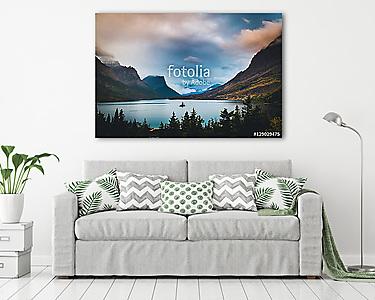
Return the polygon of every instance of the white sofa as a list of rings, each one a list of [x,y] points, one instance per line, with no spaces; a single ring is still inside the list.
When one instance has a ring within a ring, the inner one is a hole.
[[[298,198],[298,211],[296,216],[258,216],[256,212],[240,211],[221,211],[187,217],[150,211],[112,211],[102,212],[78,218],[76,197],[69,192],[54,197],[53,250],[53,273],[57,276],[93,275],[98,276],[118,275],[137,276],[156,276],[160,275],[187,276],[315,276],[321,275],[322,259],[322,202],[319,194],[305,193]],[[84,166],[84,177],[88,179],[98,176],[113,168],[120,170],[146,174],[159,174],[168,175],[170,180],[183,182],[207,180],[210,174],[235,174],[253,172],[255,168],[260,168],[279,176],[291,176],[291,161],[183,161],[85,161]]]

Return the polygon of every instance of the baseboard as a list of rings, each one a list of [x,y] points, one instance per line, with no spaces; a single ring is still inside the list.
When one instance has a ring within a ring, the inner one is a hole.
[[[32,253],[31,260],[31,264],[34,265],[48,266],[52,265],[52,257],[48,255],[33,255]]]
[[[358,255],[346,254],[342,254],[341,257],[343,261],[345,264],[346,265],[360,264],[360,256]],[[365,255],[364,258],[364,264],[366,264],[375,265],[375,255]]]

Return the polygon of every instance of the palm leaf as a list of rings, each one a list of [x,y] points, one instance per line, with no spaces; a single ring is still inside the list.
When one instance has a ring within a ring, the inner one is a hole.
[[[82,199],[81,203],[80,216],[82,216],[94,213],[98,210],[102,201],[102,192],[98,191],[91,194]]]
[[[116,208],[111,205],[106,203],[106,205],[105,203],[102,207],[102,210],[112,210]]]
[[[271,209],[278,210],[280,209],[278,205],[276,203],[272,203],[270,207]]]
[[[295,180],[284,178],[278,178],[277,181],[277,185],[280,191],[282,197],[283,203],[286,208],[292,208],[294,205],[295,198],[296,198],[301,188],[300,187]]]
[[[271,174],[267,172],[260,169],[257,169],[256,172],[257,177],[256,181],[256,185],[258,185],[270,179],[274,178]]]
[[[254,193],[255,198],[256,200],[256,204],[258,209],[264,208],[269,206],[268,204],[271,199],[275,189],[270,187],[261,187],[259,188],[255,188]]]
[[[117,174],[117,170],[115,169],[111,169],[107,174],[114,176],[118,175]]]
[[[300,188],[300,190],[302,189],[307,180],[307,178],[305,177],[301,177],[303,178],[296,178],[296,181]]]
[[[68,182],[70,183],[65,183],[65,186],[68,191],[74,193],[77,186],[78,186],[79,182]]]
[[[111,196],[113,200],[117,203],[119,200],[119,192],[118,188],[117,181],[116,177],[112,176],[106,176],[101,178],[96,181],[99,186]]]
[[[66,186],[68,190],[76,195],[78,199],[81,199],[86,191],[88,187],[91,183],[91,181],[74,181],[76,182],[71,182],[68,184]]]

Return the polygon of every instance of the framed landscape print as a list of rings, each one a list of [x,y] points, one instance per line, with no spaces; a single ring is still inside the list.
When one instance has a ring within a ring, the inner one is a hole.
[[[204,138],[214,137],[227,138],[282,138],[282,14],[278,13],[97,13],[96,18],[95,80],[96,84],[96,137],[101,138],[169,137]]]

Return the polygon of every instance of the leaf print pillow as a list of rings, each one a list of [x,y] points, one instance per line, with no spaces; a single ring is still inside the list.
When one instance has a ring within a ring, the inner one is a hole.
[[[103,211],[112,210],[116,209],[119,199],[119,190],[116,175],[116,170],[113,169],[106,174],[98,177],[93,180],[77,181],[73,181],[65,184],[67,190],[75,194],[77,198],[78,202],[78,213],[79,217],[91,214],[96,212]]]
[[[267,172],[260,169],[256,169],[255,172],[257,176],[254,193],[255,197],[255,201],[258,209],[269,208],[277,210],[291,209],[294,208],[295,202],[298,195],[308,178],[299,178],[277,177]]]

